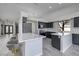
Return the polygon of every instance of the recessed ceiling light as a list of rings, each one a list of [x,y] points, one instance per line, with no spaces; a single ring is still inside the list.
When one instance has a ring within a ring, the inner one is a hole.
[[[52,7],[53,6],[49,6],[50,10]]]
[[[63,3],[58,3],[60,5]]]

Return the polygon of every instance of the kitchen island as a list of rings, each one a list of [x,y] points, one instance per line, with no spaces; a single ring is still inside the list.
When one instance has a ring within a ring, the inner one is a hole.
[[[45,39],[45,36],[37,35],[38,34],[27,33],[23,33],[22,38],[23,39],[19,39],[19,43],[23,44],[21,46],[21,51],[23,56],[37,56],[42,55],[42,47],[43,49],[42,45],[43,47],[42,42],[44,37]]]
[[[69,33],[52,33],[52,38],[51,42],[52,46],[59,50],[63,53],[72,45],[72,35]]]

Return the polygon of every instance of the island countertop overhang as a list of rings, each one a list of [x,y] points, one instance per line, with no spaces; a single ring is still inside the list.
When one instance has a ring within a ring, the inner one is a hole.
[[[18,41],[19,43],[24,42],[30,40],[37,40],[39,38],[44,38],[46,37],[41,35],[30,33],[26,33],[22,34],[22,39],[18,39]]]

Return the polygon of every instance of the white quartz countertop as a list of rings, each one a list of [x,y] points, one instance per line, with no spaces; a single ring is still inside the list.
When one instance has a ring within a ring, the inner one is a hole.
[[[51,32],[55,32],[57,31],[53,30],[53,28],[45,28],[41,29],[38,29],[39,31],[42,30],[43,32],[47,32],[47,31]]]
[[[59,35],[57,36],[69,35],[71,33],[53,33],[50,35]]]
[[[45,38],[45,36],[35,34],[31,33],[23,33],[22,38],[23,39],[19,39],[19,42],[24,42],[28,40],[34,40],[38,38]]]

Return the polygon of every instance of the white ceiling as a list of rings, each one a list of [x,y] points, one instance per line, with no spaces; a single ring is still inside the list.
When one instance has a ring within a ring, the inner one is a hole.
[[[41,19],[41,18],[49,21],[65,20],[64,17],[66,18],[66,17],[70,18],[68,16],[72,15],[73,13],[74,17],[79,15],[79,14],[75,15],[74,13],[75,13],[79,12],[79,4],[77,3],[64,3],[60,4],[56,3],[8,3],[10,4],[5,3],[7,4],[3,3],[1,4],[0,5],[0,19],[2,17],[6,19],[8,19],[8,18],[13,20],[14,19],[19,19],[20,15],[19,16],[20,12],[20,11],[24,11],[30,15],[28,16],[35,17]],[[49,8],[50,5],[52,8]],[[62,17],[64,18],[61,18]]]

